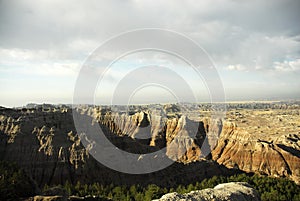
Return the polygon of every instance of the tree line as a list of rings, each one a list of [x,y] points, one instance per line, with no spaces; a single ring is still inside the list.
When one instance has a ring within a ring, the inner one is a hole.
[[[207,188],[212,188],[218,184],[230,182],[246,182],[256,189],[260,195],[262,201],[300,201],[300,186],[285,178],[273,178],[265,176],[241,174],[230,176],[215,176],[186,185],[180,185],[180,184],[173,188],[168,188],[156,185],[157,184],[150,184],[147,186],[136,185],[128,186],[121,186],[112,184],[108,185],[104,185],[99,183],[94,183],[88,184],[77,181],[74,185],[67,180],[63,185],[51,186],[45,185],[40,192],[35,183],[27,176],[23,170],[17,167],[17,165],[3,161],[0,161],[0,200],[14,200],[33,196],[37,194],[41,194],[45,193],[53,188],[57,188],[62,190],[68,195],[73,195],[83,197],[90,196],[97,200],[122,200],[129,201],[133,200],[140,201],[147,201],[159,198],[166,193],[175,192],[182,194],[195,190],[199,190]]]

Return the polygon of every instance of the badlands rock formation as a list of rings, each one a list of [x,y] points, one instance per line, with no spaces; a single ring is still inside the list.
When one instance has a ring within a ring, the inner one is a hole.
[[[212,159],[230,168],[238,168],[247,172],[255,172],[261,174],[271,175],[275,177],[289,177],[297,183],[300,183],[300,120],[299,111],[291,110],[285,110],[273,111],[267,110],[263,111],[251,110],[243,110],[245,111],[234,112],[228,114],[229,121],[225,122],[216,148],[212,152]]]
[[[192,118],[184,115],[170,118],[164,118],[165,114],[152,114],[151,111],[143,112],[138,112],[132,116],[107,113],[105,115],[105,120],[99,118],[99,123],[108,126],[112,132],[122,135],[127,135],[133,138],[139,138],[140,135],[150,139],[143,142],[149,145],[161,148],[166,146],[167,150],[166,154],[172,159],[180,162],[187,163],[194,161],[198,161],[204,158],[209,159],[210,155],[203,153],[205,145],[211,145],[212,154],[212,159],[230,168],[236,168],[248,172],[252,172],[269,175],[276,177],[289,177],[297,183],[300,183],[300,126],[299,105],[295,104],[287,105],[268,104],[256,105],[252,107],[258,109],[239,109],[243,106],[249,108],[247,104],[239,105],[235,108],[230,104],[231,109],[227,112],[225,120],[217,119],[213,120],[208,118],[209,114],[197,120],[192,120]],[[165,113],[173,113],[169,106]],[[199,113],[206,113],[200,110]],[[177,108],[175,108],[177,113],[179,113]],[[215,140],[218,135],[219,139]]]
[[[175,186],[180,183],[187,184],[195,180],[198,180],[215,175],[231,175],[240,172],[236,170],[229,170],[213,161],[203,161],[186,165],[182,163],[175,163],[168,167],[160,171],[144,175],[130,175],[114,171],[97,162],[89,153],[92,147],[88,146],[84,147],[81,142],[81,135],[76,132],[72,116],[72,110],[65,106],[44,106],[36,108],[30,108],[10,109],[2,108],[0,112],[0,160],[10,161],[18,163],[36,182],[39,186],[55,184],[62,184],[68,181],[72,183],[79,181],[83,183],[99,182],[103,184],[126,184],[130,185],[138,183],[144,185],[151,183],[155,183],[165,186]],[[153,117],[149,113],[137,111],[131,115],[127,115],[112,114],[104,108],[82,107],[78,107],[78,112],[90,118],[90,126],[99,124],[103,129],[107,138],[119,148],[134,153],[142,155],[159,149],[156,143],[161,141],[166,145],[167,139],[161,136],[166,136],[166,125],[162,123],[160,124],[151,125],[151,129],[156,132],[156,136],[149,139],[136,139],[135,137],[143,133],[144,125],[155,121]],[[118,118],[121,122],[126,123],[124,127],[115,126]],[[169,126],[173,134],[177,128],[180,131],[183,127],[177,127],[175,123],[174,127]],[[186,156],[189,160],[193,160],[197,154],[191,154]],[[193,142],[191,139],[187,138],[187,142]],[[111,118],[115,118],[116,120],[112,122]]]
[[[179,201],[183,200],[188,201],[195,201],[193,200],[202,201],[208,201],[212,200],[217,201],[259,201],[260,199],[259,195],[256,190],[252,188],[249,184],[242,182],[230,182],[232,183],[228,183],[220,184],[211,189],[212,188],[201,190],[193,191],[189,193],[183,194],[174,193],[170,193],[163,195],[160,199],[154,200],[157,201]]]
[[[211,108],[207,105],[190,105],[180,108],[176,105],[131,106],[129,109],[124,106],[113,108],[105,106],[79,106],[75,108],[76,114],[89,118],[87,127],[99,125],[108,139],[117,147],[123,150],[141,155],[159,150],[165,147],[166,156],[177,162],[162,171],[145,175],[129,175],[116,172],[104,166],[95,160],[89,153],[94,148],[92,143],[85,147],[81,143],[82,133],[77,133],[74,125],[72,109],[66,106],[36,105],[26,108],[12,109],[0,108],[0,160],[15,161],[21,166],[33,177],[39,185],[64,183],[67,179],[72,182],[81,181],[98,181],[105,183],[119,182],[120,184],[149,183],[158,183],[169,186],[179,183],[187,183],[216,175],[230,175],[240,170],[279,177],[288,177],[296,182],[300,182],[300,130],[299,104],[280,103],[272,104],[227,104],[228,111],[226,117],[222,119],[211,119]],[[209,154],[209,148],[214,150]]]
[[[127,136],[137,141],[142,144],[158,148],[162,148],[166,147],[167,151],[166,153],[168,157],[175,161],[178,161],[186,163],[194,161],[198,161],[208,156],[208,153],[202,153],[201,150],[203,143],[209,146],[209,140],[215,139],[220,133],[222,129],[222,120],[211,120],[206,118],[202,121],[195,121],[185,115],[178,113],[173,115],[174,109],[177,113],[177,109],[169,107],[162,111],[154,111],[148,110],[138,111],[129,116],[127,113],[112,112],[106,109],[98,108],[79,108],[78,112],[91,116],[97,122],[102,126],[102,129],[107,129],[111,132],[120,136]]]

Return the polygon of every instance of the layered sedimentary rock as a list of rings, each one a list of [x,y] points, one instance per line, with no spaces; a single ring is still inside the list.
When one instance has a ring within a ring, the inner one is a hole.
[[[73,142],[68,134],[74,126],[69,112],[63,110],[61,111],[25,110],[8,110],[6,109],[1,111],[2,113],[2,118],[0,122],[2,128],[4,128],[0,137],[0,151],[1,153],[0,160],[12,161],[17,163],[26,170],[29,175],[39,184],[46,183],[62,183],[66,180],[71,180],[76,171],[80,171],[80,165],[84,164],[84,159],[88,157],[87,153],[80,158],[75,149],[81,149],[85,150],[83,146],[78,142]],[[14,128],[18,127],[18,129],[5,129],[8,127],[12,127],[12,124]]]
[[[173,186],[179,183],[187,184],[195,180],[198,180],[215,175],[229,175],[239,172],[235,170],[230,170],[212,161],[204,161],[187,165],[177,162],[166,168],[160,171],[143,175],[130,175],[114,171],[97,162],[89,153],[93,145],[84,147],[81,142],[82,135],[77,133],[73,121],[71,108],[59,108],[54,107],[27,109],[2,109],[0,123],[0,160],[10,161],[18,163],[36,182],[40,186],[46,184],[62,184],[68,181],[74,183],[78,181],[83,183],[88,182],[99,182],[105,184],[115,183],[116,184],[134,184],[138,183],[143,184],[155,183],[167,186]],[[175,120],[166,121],[145,111],[139,111],[129,115],[118,114],[113,115],[108,111],[88,107],[85,109],[79,108],[78,113],[91,118],[88,126],[99,125],[105,133],[107,138],[112,142],[120,149],[139,154],[149,153],[157,150],[161,147],[168,146],[166,134],[168,129],[168,136],[175,131],[187,133],[185,125],[190,124],[186,117],[180,117]],[[139,135],[143,133],[144,128],[149,129],[151,134],[149,139],[145,139]],[[197,154],[187,155],[188,160],[193,160]],[[180,160],[186,160],[182,156]],[[197,175],[194,174],[201,169]],[[173,121],[174,125],[170,125]]]
[[[288,177],[298,183],[300,182],[299,176],[300,168],[300,136],[299,123],[300,119],[299,115],[298,106],[294,104],[290,105],[281,104],[268,105],[264,104],[260,105],[256,105],[252,106],[257,108],[261,107],[265,109],[262,110],[236,109],[229,110],[225,120],[204,117],[199,120],[192,120],[188,117],[184,115],[170,116],[168,112],[173,114],[180,113],[177,107],[168,106],[164,112],[160,111],[153,114],[150,110],[137,112],[132,115],[128,115],[124,113],[120,115],[105,111],[104,119],[98,111],[99,123],[105,125],[113,132],[123,136],[126,135],[136,139],[141,138],[150,138],[150,142],[146,140],[145,143],[161,148],[166,146],[168,157],[177,161],[187,163],[202,160],[204,157],[209,158],[209,153],[212,149],[212,159],[230,168],[240,169],[247,172],[252,172],[269,175],[277,177]],[[264,108],[277,108],[281,108],[277,110],[270,110]]]
[[[249,172],[253,172],[261,174],[270,175],[276,177],[289,177],[297,183],[300,183],[300,135],[297,133],[292,134],[288,133],[278,135],[274,135],[271,129],[267,130],[262,129],[257,131],[263,131],[267,133],[258,132],[255,130],[251,132],[251,128],[253,127],[253,123],[258,123],[254,126],[258,126],[259,122],[253,120],[252,122],[247,124],[247,127],[241,123],[241,128],[234,122],[225,122],[217,145],[212,152],[212,159],[230,168],[237,168]]]
[[[20,133],[20,125],[21,118],[15,119],[9,116],[1,115],[0,116],[0,120],[1,124],[0,127],[0,131],[4,133],[4,134],[8,136],[7,144],[8,143],[13,143],[15,138],[18,133]]]
[[[154,200],[157,201],[178,201],[183,200],[188,201],[192,201],[196,200],[201,201],[208,201],[212,200],[217,201],[242,201],[240,200],[247,201],[259,201],[260,197],[256,190],[249,185],[249,184],[242,182],[230,182],[232,183],[228,183],[220,184],[212,188],[201,190],[193,191],[189,193],[183,194],[179,194],[175,192],[174,193],[170,193],[163,195],[160,199]]]
[[[76,114],[86,116],[90,119],[87,126],[100,126],[106,136],[117,148],[141,155],[165,148],[166,156],[177,162],[163,171],[145,176],[130,176],[114,172],[97,162],[88,152],[92,150],[93,144],[84,147],[81,142],[82,135],[76,131],[73,120],[72,109],[65,106],[55,106],[48,105],[41,107],[33,108],[11,109],[1,108],[0,115],[0,160],[16,161],[40,184],[49,183],[63,183],[67,180],[73,182],[78,180],[83,181],[100,181],[104,183],[110,183],[116,180],[121,183],[150,182],[167,175],[166,181],[158,181],[169,185],[180,180],[188,182],[194,180],[194,171],[198,172],[197,178],[204,178],[216,174],[230,174],[239,170],[275,176],[288,177],[299,183],[300,155],[299,111],[295,109],[296,105],[290,110],[267,111],[231,109],[227,114],[226,119],[209,119],[209,109],[204,108],[202,118],[195,118],[191,115],[184,114],[172,105],[165,106],[161,111],[158,107],[152,110],[136,107],[129,111],[121,111],[106,107],[79,106],[75,108]],[[195,113],[202,112],[193,106]],[[214,161],[226,167],[216,165]]]
[[[126,113],[120,113],[108,111],[102,112],[104,111],[92,109],[94,111],[81,111],[82,114],[87,114],[91,116],[100,124],[108,128],[111,132],[121,136],[127,136],[139,141],[141,143],[160,148],[166,147],[168,157],[175,161],[187,162],[198,161],[204,157],[201,152],[201,147],[207,136],[206,133],[210,131],[212,135],[216,133],[219,134],[220,130],[216,129],[212,133],[213,126],[210,128],[202,122],[198,122],[190,119],[184,115],[177,117],[168,118],[160,112],[154,111],[142,111],[129,115]]]

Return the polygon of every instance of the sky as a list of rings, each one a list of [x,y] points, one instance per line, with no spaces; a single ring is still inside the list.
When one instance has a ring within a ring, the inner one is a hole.
[[[183,35],[198,44],[205,52],[215,68],[227,101],[252,100],[277,100],[300,99],[300,28],[299,24],[300,14],[300,0],[272,0],[268,1],[252,0],[230,1],[222,0],[152,1],[148,0],[116,1],[42,0],[38,1],[28,0],[0,0],[0,86],[1,94],[0,105],[9,107],[26,105],[28,103],[73,103],[74,90],[83,65],[94,60],[92,56],[99,47],[116,36],[130,31],[152,28],[171,31]],[[98,84],[94,93],[94,103],[101,104],[112,103],[121,104],[178,101],[178,97],[183,97],[182,101],[209,101],[213,89],[207,88],[207,83],[193,72],[193,69],[179,59],[162,52],[144,51],[130,54],[120,59],[112,65]],[[150,84],[138,86],[132,91],[126,91],[128,84],[121,84],[130,78],[130,82],[137,84],[139,79],[147,79]],[[105,52],[106,60],[114,60],[118,56],[117,52]],[[165,87],[154,82],[168,79],[168,84],[176,87]],[[148,40],[158,44],[166,41],[158,36]],[[187,95],[183,84],[179,84],[178,80],[184,80],[191,92]],[[133,47],[138,40],[130,39],[125,45]],[[191,49],[189,54],[198,57],[200,53]],[[151,65],[150,69],[139,70],[144,66]],[[171,41],[170,46],[174,43],[178,45],[179,41]],[[156,78],[151,85],[151,76]],[[95,66],[103,64],[95,62]],[[158,70],[154,66],[162,66]],[[112,100],[115,94],[116,98]]]

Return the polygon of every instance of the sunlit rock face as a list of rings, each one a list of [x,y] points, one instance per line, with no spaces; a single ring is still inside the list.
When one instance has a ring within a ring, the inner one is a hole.
[[[183,115],[179,117],[167,118],[156,113],[151,113],[151,111],[145,111],[137,112],[133,114],[108,112],[102,115],[99,115],[100,111],[95,112],[91,115],[102,125],[106,126],[112,132],[120,136],[128,136],[144,144],[160,148],[166,147],[168,157],[176,161],[188,162],[201,160],[201,146],[206,136],[206,132],[203,123],[194,121]]]
[[[73,111],[89,118],[89,126],[99,126],[110,141],[118,148],[129,152],[143,155],[163,149],[168,157],[176,162],[172,168],[174,178],[181,170],[174,168],[183,164],[184,172],[188,174],[198,170],[199,166],[205,167],[202,175],[199,171],[199,179],[211,175],[240,170],[279,177],[287,177],[297,182],[300,182],[300,156],[299,115],[294,108],[284,110],[280,109],[264,110],[230,109],[224,119],[210,119],[209,111],[206,107],[202,110],[194,106],[189,109],[197,114],[201,114],[201,118],[196,118],[194,114],[185,115],[176,107],[169,105],[151,111],[146,107],[132,107],[130,111],[124,110],[113,110],[107,106],[78,106]],[[143,177],[133,176],[135,179],[130,179],[105,167],[95,160],[89,153],[93,148],[93,144],[84,147],[81,142],[82,135],[76,131],[73,121],[72,109],[66,106],[58,106],[46,105],[33,108],[9,109],[1,108],[0,115],[0,159],[16,162],[26,169],[38,184],[49,183],[63,183],[67,180],[72,181],[78,181],[101,180],[108,183],[115,180],[125,183],[129,183],[139,179],[143,181]],[[167,169],[162,174],[171,176],[166,172],[171,169]],[[192,176],[186,175],[186,180],[192,179]],[[227,167],[218,166],[214,161]],[[163,182],[172,182],[169,178]]]
[[[217,145],[212,152],[212,159],[230,168],[238,168],[247,172],[253,172],[261,174],[270,175],[276,177],[288,177],[298,183],[300,182],[300,137],[299,133],[289,134],[290,133],[282,134],[275,134],[273,130],[269,128],[264,131],[264,128],[256,129],[252,128],[259,126],[259,121],[253,120],[246,125],[242,124],[240,128],[235,122],[225,122]]]
[[[185,116],[167,116],[160,113],[145,110],[126,113],[112,112],[107,109],[84,106],[75,108],[76,113],[89,117],[89,126],[100,126],[108,139],[118,148],[133,153],[142,155],[165,148],[168,157],[173,158],[175,163],[159,172],[143,175],[130,175],[114,171],[106,167],[94,159],[89,153],[93,148],[93,143],[83,147],[81,140],[82,135],[76,132],[73,120],[72,108],[47,105],[47,107],[12,109],[2,108],[0,112],[0,159],[17,163],[41,186],[45,184],[64,184],[67,180],[73,183],[77,181],[86,182],[99,182],[105,184],[115,183],[122,184],[132,184],[139,183],[144,184],[155,183],[170,186],[180,183],[188,183],[196,179],[200,180],[213,175],[231,175],[238,172],[229,170],[212,161],[206,161],[190,163],[194,161],[201,161],[200,147],[206,132],[202,124]],[[197,175],[193,174],[200,169],[202,170]],[[178,175],[185,175],[185,177],[178,177]],[[191,136],[192,131],[196,133]],[[174,149],[178,147],[183,149]]]
[[[249,185],[249,184],[242,182],[230,182],[232,183],[228,183],[220,184],[212,188],[201,190],[193,191],[189,193],[183,194],[179,194],[175,192],[174,193],[170,193],[163,195],[160,199],[154,200],[157,201],[179,201],[183,200],[190,201],[196,200],[203,201],[208,201],[212,200],[217,201],[225,201],[223,200],[232,201],[260,201],[260,197],[256,190]]]

